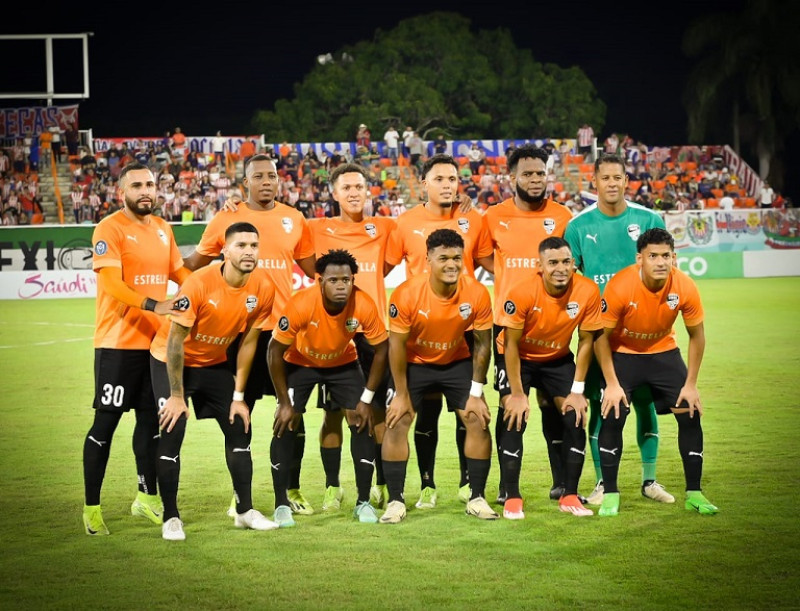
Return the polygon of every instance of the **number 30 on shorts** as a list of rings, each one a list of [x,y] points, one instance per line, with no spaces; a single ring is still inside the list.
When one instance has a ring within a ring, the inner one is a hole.
[[[123,405],[125,389],[122,385],[114,386],[111,384],[104,384],[102,390],[102,394],[99,401],[104,405],[112,405],[116,407],[119,407]]]

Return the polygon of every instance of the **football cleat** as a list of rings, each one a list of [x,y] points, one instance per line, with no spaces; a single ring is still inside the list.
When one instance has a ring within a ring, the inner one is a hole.
[[[675,497],[665,490],[664,486],[656,481],[652,481],[649,485],[643,485],[641,490],[644,497],[663,503],[675,503]]]
[[[701,491],[687,491],[687,495],[685,503],[685,509],[690,510],[694,510],[703,515],[713,515],[718,513],[719,509],[708,501]]]
[[[186,539],[186,536],[183,529],[183,524],[179,517],[173,517],[162,524],[162,538],[166,540],[175,541],[182,541]]]
[[[292,516],[292,512],[289,506],[285,505],[280,505],[275,509],[272,521],[278,524],[279,528],[287,528],[294,527],[296,524]]]
[[[406,505],[401,501],[392,501],[388,503],[387,508],[383,515],[380,518],[380,523],[389,524],[397,524],[406,518]]]
[[[306,499],[300,490],[301,489],[288,489],[287,494],[290,507],[294,514],[305,515],[311,515],[314,513],[314,509]]]
[[[139,492],[131,507],[131,515],[146,518],[155,524],[162,525],[162,518],[163,508],[160,499],[157,495],[149,495]]]
[[[91,535],[109,535],[110,533],[103,519],[101,505],[96,505],[90,506],[84,505],[83,514],[83,521],[86,534]]]
[[[477,497],[468,501],[465,513],[468,515],[474,516],[483,520],[497,520],[500,516],[489,505],[483,497]]]
[[[568,495],[562,497],[559,501],[559,509],[561,512],[570,513],[579,517],[590,516],[594,514],[592,510],[585,508],[577,495]]]
[[[611,516],[615,516],[619,514],[620,497],[620,493],[604,493],[603,499],[599,510],[598,515],[606,517]]]
[[[523,500],[520,498],[508,498],[504,504],[503,517],[510,520],[521,520],[525,518],[525,515],[523,509]]]
[[[415,507],[419,509],[430,509],[435,508],[437,500],[436,488],[426,487],[421,490],[420,499],[416,502]]]
[[[251,508],[251,509],[242,514],[237,514],[234,520],[235,527],[263,531],[271,530],[279,528],[279,524],[266,518],[261,512]]]
[[[375,508],[367,500],[362,502],[358,503],[354,510],[353,516],[361,523],[369,523],[371,524],[378,523],[379,519]]]
[[[328,486],[326,489],[322,505],[322,511],[338,511],[341,506],[341,502],[343,498],[343,489],[340,487]]]

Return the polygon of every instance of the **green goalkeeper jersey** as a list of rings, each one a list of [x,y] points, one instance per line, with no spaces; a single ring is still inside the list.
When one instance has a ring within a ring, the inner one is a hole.
[[[649,229],[656,227],[665,228],[665,223],[658,213],[638,204],[627,202],[627,208],[624,213],[618,216],[608,216],[600,211],[596,204],[589,206],[570,220],[567,226],[564,238],[569,242],[577,268],[587,277],[593,280],[599,287],[602,294],[606,284],[615,273],[636,261],[636,242],[640,234]]]

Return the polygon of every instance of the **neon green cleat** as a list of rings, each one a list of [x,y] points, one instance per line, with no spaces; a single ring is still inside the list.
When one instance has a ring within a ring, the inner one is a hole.
[[[145,518],[158,525],[161,525],[163,521],[162,517],[163,509],[160,498],[156,495],[148,495],[139,491],[136,498],[131,506],[131,515]]]
[[[687,495],[685,503],[685,509],[690,510],[694,510],[703,515],[713,515],[718,513],[719,509],[707,500],[700,490],[696,491],[687,491]]]
[[[285,505],[281,505],[276,508],[272,519],[273,522],[278,524],[278,528],[287,528],[294,527],[296,524],[292,516],[292,512],[289,506]]]
[[[430,509],[435,508],[437,500],[436,488],[426,487],[421,490],[421,493],[419,499],[414,506],[419,509]]]
[[[362,502],[358,503],[354,510],[354,518],[358,519],[360,523],[369,523],[371,524],[378,523],[379,519],[375,508],[367,500]]]
[[[229,518],[230,517],[235,518],[237,515],[236,507],[237,503],[236,502],[236,498],[235,493],[227,510],[227,514]]]
[[[620,499],[620,495],[617,491],[616,493],[604,493],[601,505],[597,515],[606,517],[611,516],[617,516],[619,512]]]
[[[83,521],[86,534],[91,535],[109,535],[110,533],[103,519],[101,505],[96,505],[90,506],[84,505],[83,514]]]
[[[293,513],[301,515],[312,515],[315,511],[299,489],[289,489],[287,493],[289,505]]]
[[[377,508],[381,509],[385,508],[388,503],[389,494],[386,484],[381,485],[373,485],[370,491],[370,503]]]
[[[458,491],[458,500],[465,504],[469,502],[471,494],[471,492],[469,484],[464,484],[466,485],[460,487]]]
[[[341,502],[343,498],[343,490],[341,487],[329,486],[326,489],[322,505],[322,511],[338,511],[341,506]]]

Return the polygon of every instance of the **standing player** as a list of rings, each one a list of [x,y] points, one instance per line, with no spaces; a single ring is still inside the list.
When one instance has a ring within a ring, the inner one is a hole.
[[[180,284],[190,273],[184,266],[170,226],[162,219],[152,215],[156,200],[156,184],[152,172],[144,165],[133,163],[120,170],[119,195],[125,208],[101,220],[93,232],[93,270],[98,273],[94,367],[95,376],[94,420],[84,442],[83,461],[85,492],[83,520],[87,535],[110,534],[101,514],[100,495],[114,433],[124,412],[135,409],[136,423],[133,434],[133,447],[138,475],[139,491],[130,512],[161,525],[161,508],[157,493],[156,458],[158,439],[158,417],[152,391],[149,366],[149,346],[159,326],[161,316],[171,311],[174,300],[166,299],[169,278]]]
[[[394,219],[389,217],[365,217],[363,212],[368,195],[366,170],[358,164],[348,163],[337,166],[331,173],[329,181],[333,198],[339,203],[340,217],[314,219],[309,222],[317,258],[332,249],[343,248],[353,255],[358,264],[358,273],[355,277],[354,284],[372,298],[384,318],[387,310],[384,277],[384,264],[387,241],[396,226]],[[325,408],[323,425],[320,434],[320,450],[326,477],[326,491],[322,506],[323,510],[338,508],[342,494],[339,477],[343,439],[342,428],[342,412],[325,405],[324,392],[319,392],[317,406]],[[371,491],[370,500],[378,508],[384,508],[388,497],[380,457],[381,445],[385,428],[384,420],[389,374],[387,367],[372,402],[374,431],[376,446],[376,484]],[[363,372],[369,372],[374,356],[374,348],[365,337],[362,329],[353,337]]]
[[[465,513],[487,520],[499,518],[484,499],[484,490],[490,467],[491,437],[488,427],[491,418],[483,393],[491,352],[492,307],[488,290],[472,276],[462,273],[464,239],[452,229],[437,229],[427,239],[429,273],[410,277],[392,292],[390,310],[390,365],[395,394],[386,412],[387,428],[382,449],[385,475],[389,492],[389,501],[381,523],[398,523],[405,518],[404,486],[409,453],[408,432],[417,413],[428,408],[423,399],[426,393],[441,392],[466,429],[464,448],[470,492]],[[464,334],[470,327],[475,331],[472,358]]]
[[[236,502],[235,527],[268,530],[279,527],[253,508],[250,409],[244,401],[244,390],[255,352],[261,328],[271,315],[275,292],[264,270],[256,268],[259,246],[259,234],[251,223],[233,223],[226,231],[225,259],[220,270],[215,266],[203,268],[190,276],[181,288],[181,313],[175,313],[160,328],[152,344],[150,363],[154,394],[159,405],[161,432],[158,449],[158,482],[164,509],[163,539],[184,540],[185,536],[177,505],[177,497],[180,473],[180,452],[186,429],[188,413],[187,402],[191,398],[197,418],[215,418],[224,436],[226,461],[233,483]],[[236,340],[243,328],[243,336],[237,358],[235,377],[228,366],[226,351],[230,343]]]
[[[583,392],[585,376],[592,359],[593,347],[597,350],[610,383],[606,391],[609,402],[614,395],[620,400],[622,393],[618,385],[613,386],[614,374],[608,342],[602,332],[600,295],[596,285],[585,277],[575,276],[572,256],[568,243],[561,237],[550,237],[542,241],[539,247],[539,273],[509,289],[496,318],[504,329],[501,334],[502,344],[496,365],[498,371],[499,390],[505,419],[500,446],[501,465],[507,499],[504,505],[504,517],[514,520],[524,518],[523,505],[519,487],[524,435],[529,412],[528,392],[532,386],[542,390],[553,400],[552,408],[562,422],[562,436],[565,442],[563,492],[559,502],[560,510],[578,516],[592,515],[592,511],[585,508],[577,494],[585,454],[587,405]],[[578,329],[577,357],[570,350],[571,338]]]
[[[603,322],[613,355],[613,361],[619,383],[628,397],[640,386],[649,386],[658,414],[674,413],[678,427],[678,445],[683,464],[686,484],[686,509],[695,510],[704,515],[716,514],[718,509],[706,499],[701,490],[703,459],[702,405],[697,387],[697,381],[705,347],[704,314],[698,290],[692,279],[675,266],[674,240],[666,229],[655,228],[645,231],[637,240],[636,263],[618,272],[609,282],[603,298]],[[602,517],[618,515],[620,499],[617,478],[623,447],[623,428],[630,409],[609,404],[604,396],[599,444],[605,493],[599,513]],[[676,342],[673,324],[681,313],[689,339],[687,368]]]
[[[184,261],[189,269],[195,270],[208,264],[221,253],[225,245],[225,231],[233,222],[248,222],[256,227],[262,238],[257,266],[265,270],[276,291],[273,313],[260,335],[256,353],[245,391],[245,401],[252,411],[256,400],[266,394],[274,394],[267,367],[266,356],[267,346],[277,318],[277,312],[284,308],[292,292],[293,284],[293,266],[295,261],[308,277],[314,278],[314,249],[306,219],[294,208],[275,201],[278,190],[278,175],[275,163],[268,155],[259,154],[250,158],[245,167],[244,185],[247,189],[247,200],[234,211],[223,209],[212,218],[205,230],[197,249]],[[299,490],[300,464],[304,449],[305,434],[301,423],[298,432],[291,486],[292,507],[299,513],[314,513]],[[238,342],[234,342],[229,352],[229,362],[235,363]],[[228,513],[234,514],[235,498]]]
[[[466,274],[473,275],[476,266],[491,267],[492,249],[489,236],[482,224],[482,218],[475,210],[463,211],[459,206],[458,183],[458,164],[451,156],[444,154],[435,154],[424,163],[421,174],[422,184],[427,193],[428,202],[414,207],[397,219],[397,228],[390,239],[386,253],[387,271],[405,260],[407,278],[427,273],[429,269],[427,264],[428,250],[426,243],[427,237],[437,229],[450,229],[456,231],[464,241],[462,268]],[[421,494],[416,506],[420,508],[433,508],[437,499],[434,471],[436,446],[438,442],[438,420],[441,409],[441,394],[433,394],[425,398],[425,409],[421,410],[415,426],[415,444],[421,481]],[[459,454],[460,470],[459,498],[465,503],[469,498],[468,478],[463,448],[466,431],[457,418],[456,427],[456,441]]]
[[[275,502],[274,521],[284,528],[295,525],[288,502],[289,465],[299,420],[314,387],[322,383],[330,394],[330,406],[344,410],[351,433],[351,453],[355,471],[357,498],[354,515],[361,523],[377,523],[378,517],[370,501],[370,491],[375,461],[375,444],[372,438],[372,400],[386,366],[388,347],[385,319],[371,298],[352,283],[359,267],[352,255],[344,250],[332,250],[316,260],[318,286],[309,287],[294,294],[282,312],[268,349],[269,370],[275,388],[277,403],[270,454]],[[359,327],[363,330],[365,339],[374,346],[374,357],[365,383],[353,339]]]
[[[513,149],[508,158],[508,169],[515,191],[514,196],[487,210],[483,218],[494,248],[494,257],[489,271],[494,272],[494,300],[496,304],[505,303],[507,293],[514,284],[533,279],[536,273],[540,242],[549,237],[562,237],[572,216],[568,208],[546,197],[546,187],[548,152],[529,144]],[[550,499],[558,499],[563,495],[564,475],[562,467],[563,427],[558,411],[553,408],[551,400],[539,391],[537,397],[541,414],[542,431],[546,442],[553,483],[550,492]],[[495,389],[499,391],[498,347],[497,336],[501,330],[497,320],[503,312],[497,307],[494,326]],[[502,461],[500,446],[505,428],[503,407],[501,403],[495,425],[498,462]],[[506,499],[501,470],[501,480],[497,503],[505,503]]]
[[[665,224],[658,214],[642,206],[624,200],[627,183],[624,161],[617,155],[601,154],[595,162],[594,184],[597,191],[597,203],[585,209],[570,221],[564,237],[570,243],[576,267],[586,276],[598,285],[602,295],[606,284],[617,271],[636,262],[636,241],[643,232],[654,227],[665,228]],[[671,503],[675,500],[656,480],[656,463],[659,439],[656,413],[647,389],[643,388],[634,394],[633,401],[637,416],[637,439],[642,459],[642,495],[660,502]],[[589,441],[596,474],[596,487],[587,499],[590,504],[598,505],[602,502],[604,487],[600,465],[598,434],[601,424],[600,418],[602,377],[599,367],[594,362],[587,377],[586,395],[590,402]]]

